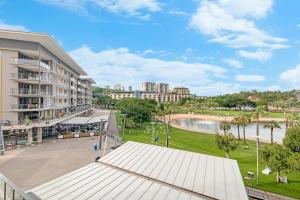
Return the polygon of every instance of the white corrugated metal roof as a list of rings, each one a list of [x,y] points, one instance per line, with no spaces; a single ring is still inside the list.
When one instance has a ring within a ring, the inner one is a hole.
[[[103,121],[107,121],[108,119],[108,115],[102,115],[104,116],[90,117],[75,117],[66,121],[62,122],[62,124],[79,124],[77,125],[84,124],[90,124],[100,122],[101,120]]]
[[[99,162],[88,165],[82,168],[31,190],[36,195],[42,199],[50,199],[50,200],[63,199],[155,199],[163,200],[168,199],[228,199],[232,200],[237,199],[248,199],[241,175],[236,161],[234,160],[206,155],[134,142],[128,142],[117,149],[103,157]]]

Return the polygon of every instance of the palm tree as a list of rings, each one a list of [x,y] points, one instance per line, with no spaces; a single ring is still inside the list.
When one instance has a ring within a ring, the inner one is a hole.
[[[280,124],[277,122],[273,120],[268,122],[264,125],[264,128],[270,128],[271,132],[271,144],[273,144],[273,132],[274,128],[281,128]]]
[[[276,113],[277,112],[279,107],[281,106],[280,101],[274,101],[272,104],[272,105],[275,109]]]
[[[294,113],[287,113],[285,117],[286,121],[285,119],[286,132],[287,131],[289,127],[294,125],[296,121],[300,120],[299,119],[299,115]]]
[[[224,131],[224,135],[225,134],[231,129],[231,125],[230,122],[229,122],[225,120],[223,121],[221,121],[219,125],[219,128]]]
[[[265,107],[263,106],[257,106],[255,111],[252,115],[252,117],[256,122],[256,135],[258,138],[259,134],[259,119],[264,115],[265,111]],[[257,139],[258,141],[259,144],[259,139]]]
[[[242,116],[238,115],[234,117],[233,122],[237,127],[238,131],[238,140],[240,140],[240,126],[242,125],[241,121],[241,117]]]
[[[245,128],[251,121],[251,120],[250,116],[245,113],[242,113],[240,117],[240,122],[243,127],[243,136],[244,144],[246,144],[245,132]]]

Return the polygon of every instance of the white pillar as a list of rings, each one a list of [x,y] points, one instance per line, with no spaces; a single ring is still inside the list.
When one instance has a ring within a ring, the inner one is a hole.
[[[28,141],[27,145],[28,143],[28,145],[33,143],[33,138],[32,127],[31,129],[27,129]]]
[[[37,128],[37,142],[40,143],[42,142],[42,128]]]

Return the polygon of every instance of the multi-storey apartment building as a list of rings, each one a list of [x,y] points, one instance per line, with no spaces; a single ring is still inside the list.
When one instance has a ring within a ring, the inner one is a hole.
[[[173,92],[169,92],[169,84],[165,83],[161,83],[157,84],[150,82],[143,82],[142,85],[142,91],[115,91],[110,93],[109,96],[116,100],[126,98],[131,98],[148,99],[152,99],[159,103],[170,102],[178,102],[182,100],[184,98],[188,98],[192,96],[190,93],[189,89],[184,87],[176,87],[171,91]]]
[[[53,118],[62,117],[75,112],[81,110],[91,105],[92,96],[91,89],[91,85],[95,82],[91,79],[86,77],[86,72],[47,34],[0,30],[0,118],[1,121],[7,120],[14,122],[22,123],[27,115],[33,121],[43,120]]]
[[[155,85],[155,91],[156,93],[167,94],[169,91],[169,84],[165,83],[159,83]]]
[[[144,92],[155,92],[155,83],[151,82],[143,82],[142,84],[141,91]]]
[[[189,88],[183,87],[175,87],[174,89],[173,87],[172,93],[181,95],[185,95],[190,94],[190,92]]]
[[[152,99],[159,103],[172,102],[178,102],[182,100],[184,98],[188,98],[192,96],[191,94],[179,94],[169,93],[163,94],[165,93],[148,92],[138,91],[139,96],[138,94],[137,96],[137,91],[127,92],[129,91],[125,92],[119,91],[121,92],[112,92],[108,95],[113,99],[115,99],[117,100],[125,98],[131,98],[148,99]]]

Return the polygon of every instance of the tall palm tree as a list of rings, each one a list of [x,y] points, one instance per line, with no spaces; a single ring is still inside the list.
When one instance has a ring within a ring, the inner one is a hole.
[[[223,129],[224,134],[228,133],[229,130],[230,132],[231,126],[231,125],[229,121],[223,120],[225,121],[221,121],[219,125],[219,127],[222,131]]]
[[[238,140],[240,140],[240,127],[242,124],[241,120],[241,116],[240,115],[236,115],[238,116],[235,116],[232,122],[237,126],[238,132]]]
[[[245,135],[246,135],[245,131],[245,127],[251,122],[251,117],[245,113],[243,112],[240,117],[240,121],[242,126],[243,126],[243,136],[244,144],[246,144],[246,139]]]
[[[289,127],[294,125],[296,121],[300,120],[299,119],[299,115],[295,113],[287,113],[285,117],[285,121],[286,131],[287,131]]]
[[[268,122],[264,125],[264,128],[270,128],[271,132],[271,144],[273,144],[273,132],[274,128],[281,128],[280,124],[277,122],[273,120]]]
[[[265,107],[263,106],[257,106],[255,111],[252,115],[252,117],[256,122],[256,135],[258,138],[259,134],[259,121],[261,117],[265,114]],[[257,139],[258,141],[259,144],[259,139]]]

